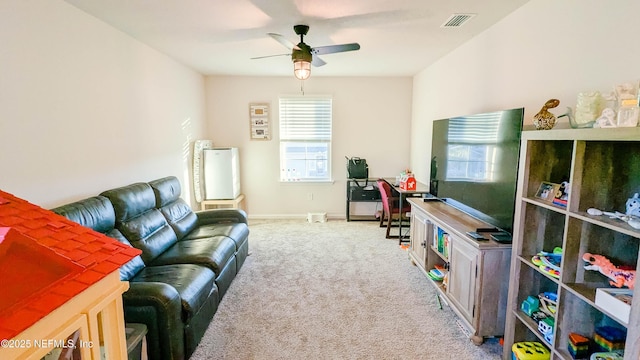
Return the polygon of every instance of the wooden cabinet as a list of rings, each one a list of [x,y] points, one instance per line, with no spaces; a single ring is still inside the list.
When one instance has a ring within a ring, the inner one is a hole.
[[[613,264],[637,269],[639,263],[640,231],[620,219],[588,214],[587,209],[594,208],[609,212],[625,212],[626,199],[640,191],[640,128],[619,128],[615,129],[575,129],[523,132],[514,228],[514,238],[503,359],[511,359],[511,347],[515,341],[539,341],[550,349],[552,359],[573,359],[567,349],[569,334],[574,333],[593,339],[595,329],[602,326],[611,326],[627,331],[625,359],[638,359],[640,355],[640,302],[634,299],[628,324],[617,320],[608,309],[596,304],[596,288],[611,288],[608,278],[599,272],[585,269],[584,253],[598,254],[607,257]],[[546,339],[538,330],[538,323],[520,308],[522,304],[529,296],[536,297],[545,291],[557,295],[557,306],[553,334]],[[542,182],[560,183],[566,181],[570,183],[566,204],[550,202],[537,196]],[[563,249],[559,276],[553,276],[532,261],[533,256],[542,251],[550,252],[557,247]],[[640,298],[640,291],[636,288],[633,293],[634,298]]]
[[[479,251],[470,245],[465,241],[452,241],[450,253],[448,291],[451,300],[462,314],[468,322],[473,322],[476,290],[476,274],[479,255]]]
[[[429,232],[431,225],[426,215],[421,211],[411,215],[411,225],[410,227],[411,231],[410,238],[410,252],[411,252],[413,261],[422,268],[427,268],[426,261],[426,253],[428,244],[428,239],[430,239]]]
[[[441,299],[448,304],[460,319],[460,323],[468,330],[474,343],[480,345],[485,337],[503,335],[507,293],[508,272],[511,253],[511,245],[498,243],[491,240],[485,241],[477,241],[465,234],[488,225],[442,202],[436,201],[424,202],[421,198],[408,199],[411,204],[411,245],[409,251],[410,260],[426,274],[437,266],[448,269],[448,277],[446,282],[434,281],[427,276],[428,281],[435,286]]]

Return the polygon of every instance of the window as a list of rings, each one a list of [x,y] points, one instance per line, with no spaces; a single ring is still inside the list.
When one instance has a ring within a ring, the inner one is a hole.
[[[331,170],[330,153],[332,133],[332,98],[328,96],[287,96],[279,99],[280,156],[280,181],[331,181]]]

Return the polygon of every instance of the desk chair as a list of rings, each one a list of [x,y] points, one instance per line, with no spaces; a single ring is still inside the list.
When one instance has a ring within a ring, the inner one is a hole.
[[[398,221],[409,220],[405,214],[411,211],[411,207],[407,202],[403,202],[402,209],[399,209],[399,196],[393,196],[393,191],[390,185],[385,180],[377,180],[377,184],[381,194],[383,209],[380,219],[380,227],[385,227],[384,223],[386,220],[386,238],[390,239],[393,238],[399,238],[399,236],[394,236],[390,235],[391,227],[397,227],[397,225],[392,225],[393,221]]]

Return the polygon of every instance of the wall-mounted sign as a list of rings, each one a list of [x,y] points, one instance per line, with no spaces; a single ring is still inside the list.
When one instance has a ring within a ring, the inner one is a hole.
[[[269,105],[268,103],[250,103],[250,136],[251,140],[271,140],[271,130],[269,114],[270,114]]]

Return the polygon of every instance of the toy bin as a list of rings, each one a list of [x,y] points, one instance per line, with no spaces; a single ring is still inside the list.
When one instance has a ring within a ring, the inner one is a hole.
[[[513,344],[512,349],[512,360],[550,360],[550,353],[548,349],[538,342],[518,342]]]

